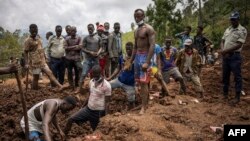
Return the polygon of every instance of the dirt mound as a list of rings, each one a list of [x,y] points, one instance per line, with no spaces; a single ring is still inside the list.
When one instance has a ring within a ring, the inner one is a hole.
[[[209,129],[209,126],[220,126],[223,124],[250,124],[250,109],[249,105],[250,101],[250,79],[250,42],[249,44],[250,38],[248,36],[247,43],[243,49],[243,59],[242,70],[244,91],[247,95],[242,97],[240,104],[235,107],[231,107],[227,102],[223,102],[222,98],[222,82],[221,65],[209,66],[204,68],[201,75],[202,81],[205,91],[205,98],[202,100],[197,98],[192,86],[188,84],[188,95],[178,95],[178,86],[175,82],[171,82],[168,86],[171,93],[177,95],[174,97],[167,97],[163,99],[159,99],[155,97],[150,101],[149,108],[144,116],[138,115],[139,110],[126,111],[126,95],[120,90],[115,90],[113,93],[111,105],[111,114],[102,118],[97,130],[97,132],[101,134],[101,140],[105,140],[110,141],[115,140],[126,141],[124,140],[135,141],[141,141],[190,140],[195,140],[199,141],[206,140],[215,140],[220,137]],[[22,109],[19,94],[14,80],[7,80],[4,84],[0,84],[0,141],[15,141],[24,140],[24,135],[20,127],[20,120],[22,116]],[[27,107],[28,109],[36,103],[48,98],[61,98],[67,95],[73,95],[73,93],[68,90],[63,93],[55,93],[46,88],[47,82],[45,84],[41,84],[41,89],[37,91],[28,90],[28,94]],[[84,136],[92,133],[88,122],[80,126],[73,125],[72,130],[70,131],[68,139],[74,141],[79,141],[84,140]],[[59,122],[61,127],[64,128],[68,116],[73,112],[80,108],[80,106],[73,111],[65,116],[59,113]],[[234,83],[232,78],[231,80],[230,97],[234,98]],[[60,139],[55,129],[51,129],[52,131],[53,139],[59,141]],[[159,91],[160,86],[156,82],[156,87],[154,91]],[[83,101],[86,96],[80,96]],[[138,101],[137,106],[141,103]]]

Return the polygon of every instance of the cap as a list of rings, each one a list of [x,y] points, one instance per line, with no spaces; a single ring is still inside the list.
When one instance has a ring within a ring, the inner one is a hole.
[[[186,39],[184,43],[184,45],[188,45],[188,46],[192,45],[192,40],[190,39]]]
[[[237,12],[232,12],[230,16],[230,19],[239,19],[240,17],[240,16],[239,12],[235,11]]]
[[[97,30],[101,30],[104,31],[104,27],[101,23],[97,28]]]

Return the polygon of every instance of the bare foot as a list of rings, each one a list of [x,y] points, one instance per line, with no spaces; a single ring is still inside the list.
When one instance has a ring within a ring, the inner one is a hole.
[[[73,93],[76,94],[81,93],[82,95],[83,91],[83,88],[79,87],[78,87],[76,91]]]
[[[142,105],[142,107],[139,113],[141,115],[143,115],[145,113],[145,109]]]
[[[62,92],[68,87],[66,85],[62,85],[62,86],[58,88],[58,92]]]

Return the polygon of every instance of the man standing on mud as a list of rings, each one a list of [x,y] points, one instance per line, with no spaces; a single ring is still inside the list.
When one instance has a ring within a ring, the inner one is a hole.
[[[61,84],[63,85],[64,81],[65,67],[64,58],[65,50],[63,45],[65,40],[64,39],[62,35],[61,36],[62,31],[62,27],[59,25],[58,24],[55,28],[56,35],[55,36],[53,35],[49,40],[48,46],[47,53],[49,60],[50,67],[54,75],[60,83]]]
[[[110,71],[111,73],[109,74],[112,74],[117,67],[118,65],[119,56],[122,54],[122,33],[120,31],[120,23],[116,22],[115,24],[114,22],[114,32],[110,33],[108,41],[108,49],[110,61]]]
[[[84,38],[83,41],[83,46],[82,50],[85,54],[85,58],[82,67],[82,72],[80,76],[79,87],[75,93],[81,93],[83,89],[82,87],[83,87],[84,82],[85,78],[89,72],[92,68],[93,66],[98,65],[99,65],[99,60],[98,56],[99,56],[102,50],[102,40],[99,36],[94,34],[94,25],[92,24],[88,24],[87,28],[88,28],[89,35]]]
[[[27,62],[25,66],[26,70],[27,68],[27,71],[30,66],[33,75],[32,88],[33,89],[37,90],[38,88],[38,84],[39,76],[40,72],[43,72],[48,75],[49,78],[52,83],[53,83],[61,89],[62,89],[62,86],[56,79],[49,68],[46,63],[45,58],[44,50],[43,50],[41,38],[37,35],[38,31],[38,28],[36,24],[32,24],[29,26],[29,30],[31,35],[25,40],[24,44],[24,48],[25,62]]]
[[[107,76],[106,74],[108,73],[106,64],[107,64],[108,52],[107,47],[108,49],[108,38],[105,34],[104,36],[104,26],[101,24],[100,23],[97,29],[97,35],[101,38],[102,42],[102,48],[103,48],[99,56],[99,62],[100,66],[102,69],[102,74],[103,76]]]
[[[155,32],[152,26],[148,25],[149,24],[144,23],[145,14],[143,10],[141,9],[136,9],[134,13],[134,18],[138,26],[138,27],[135,31],[134,36],[135,34],[135,45],[133,51],[132,57],[130,63],[131,64],[132,64],[134,60],[135,75],[135,79],[139,84],[141,88],[140,95],[141,93],[142,101],[142,107],[140,113],[140,114],[144,114],[147,107],[149,94],[149,90],[148,85],[150,81],[149,69],[152,56],[153,56],[155,44]],[[126,66],[125,70],[129,68],[127,67]]]
[[[73,109],[76,107],[77,102],[75,98],[71,96],[68,96],[63,99],[48,99],[38,103],[35,105],[27,112],[28,116],[29,130],[29,139],[33,141],[41,141],[40,136],[44,134],[45,140],[48,141],[52,141],[49,127],[51,122],[58,131],[61,137],[61,140],[63,141],[65,138],[64,132],[61,129],[58,124],[58,121],[56,116],[59,111],[60,111],[64,114]],[[24,117],[23,116],[20,123],[23,130],[25,129]]]
[[[69,36],[65,39],[64,46],[66,54],[65,59],[66,57],[66,65],[68,73],[68,78],[69,84],[72,90],[74,90],[76,86],[77,87],[78,87],[79,79],[79,73],[81,70],[82,65],[81,64],[80,54],[82,46],[81,40],[80,36],[76,35],[77,30],[76,27],[72,26],[70,29],[70,35],[72,36]],[[75,77],[73,77],[73,71],[74,69],[74,73]],[[75,80],[72,79],[75,78]]]
[[[170,77],[173,77],[175,80],[180,82],[180,87],[179,94],[186,93],[186,87],[182,76],[180,72],[176,66],[175,63],[175,61],[177,57],[178,52],[176,48],[172,46],[171,47],[172,41],[170,37],[166,37],[165,42],[165,46],[161,48],[160,58],[161,68],[159,68],[159,70],[162,74],[162,76],[165,82],[168,83],[170,82]],[[162,89],[164,91],[162,92],[163,94],[165,93],[164,89]]]
[[[213,43],[210,40],[203,35],[203,28],[202,26],[198,26],[197,29],[197,33],[195,37],[194,38],[194,46],[197,51],[198,51],[202,58],[202,65],[205,65],[207,53],[208,47]]]
[[[200,80],[198,73],[200,71],[201,65],[201,58],[197,50],[193,48],[193,43],[191,39],[187,39],[184,43],[184,49],[180,51],[177,57],[176,61],[176,65],[179,69],[182,75],[185,82],[192,81],[196,89],[196,92],[199,94],[200,98],[203,98],[203,87]]]
[[[234,75],[235,85],[235,94],[236,92],[235,99],[230,103],[234,105],[238,103],[239,103],[242,89],[242,83],[241,68],[242,58],[240,52],[241,54],[242,47],[246,40],[247,35],[247,31],[244,27],[239,24],[240,14],[237,12],[233,12],[230,17],[231,25],[230,27],[226,29],[222,38],[221,47],[222,52],[220,52],[223,58],[223,86],[224,99],[226,100],[228,99],[228,95],[230,80],[230,75],[231,71]]]

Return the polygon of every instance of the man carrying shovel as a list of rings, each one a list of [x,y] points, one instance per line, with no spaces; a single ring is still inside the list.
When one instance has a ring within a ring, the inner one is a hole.
[[[42,41],[40,37],[37,35],[38,31],[38,28],[36,24],[31,24],[29,27],[30,36],[25,40],[24,44],[24,48],[25,62],[27,62],[25,66],[25,68],[28,70],[30,68],[33,75],[32,88],[32,89],[36,90],[38,89],[38,85],[39,75],[41,71],[48,75],[49,78],[51,82],[52,82],[57,86],[59,87],[59,91],[63,89],[62,85],[58,82],[47,65],[45,60],[45,56],[42,45]]]

